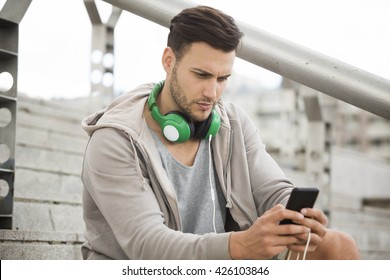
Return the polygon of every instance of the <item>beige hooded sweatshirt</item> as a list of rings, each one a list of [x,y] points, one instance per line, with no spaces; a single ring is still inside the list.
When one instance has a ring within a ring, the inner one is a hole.
[[[212,141],[214,167],[227,203],[226,233],[198,235],[181,232],[180,219],[175,191],[164,170],[153,138],[143,116],[143,110],[154,84],[145,84],[116,99],[105,109],[83,119],[82,126],[90,137],[85,153],[82,176],[84,186],[83,197],[83,214],[86,225],[85,237],[87,241],[82,247],[83,259],[230,259],[229,249],[229,237],[232,231],[245,230],[260,216],[267,210],[278,203],[285,204],[293,185],[266,151],[258,130],[245,113],[233,104],[218,102],[216,109],[221,117],[221,128]]]

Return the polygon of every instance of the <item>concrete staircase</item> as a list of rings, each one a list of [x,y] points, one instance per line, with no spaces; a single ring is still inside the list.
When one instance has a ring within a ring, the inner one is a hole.
[[[16,143],[13,224],[13,230],[0,230],[0,259],[81,259],[80,247],[84,240],[83,235],[84,227],[81,202],[82,188],[80,177],[84,149],[88,139],[86,133],[80,128],[81,119],[94,110],[93,103],[82,99],[69,101],[45,101],[19,96],[18,101]],[[89,109],[86,103],[90,104]]]
[[[100,103],[91,99],[52,101],[44,101],[18,96],[16,164],[13,222],[13,230],[0,230],[0,259],[59,259],[63,260],[81,259],[80,247],[84,240],[83,234],[84,226],[81,201],[82,187],[80,176],[84,149],[88,139],[86,133],[81,129],[80,122],[87,115],[102,107]],[[389,186],[390,176],[390,165],[388,161],[370,159],[362,155],[334,148],[332,154],[331,179],[332,177],[331,213],[330,226],[348,232],[357,240],[363,259],[390,259],[390,190]],[[299,185],[305,185],[305,172],[284,168],[288,176]],[[374,203],[379,197],[379,202],[387,203],[385,207],[376,207]]]

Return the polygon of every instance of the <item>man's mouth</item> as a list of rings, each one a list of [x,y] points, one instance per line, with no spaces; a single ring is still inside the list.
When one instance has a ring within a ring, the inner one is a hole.
[[[201,110],[206,111],[211,109],[214,105],[213,103],[199,102],[196,103]]]

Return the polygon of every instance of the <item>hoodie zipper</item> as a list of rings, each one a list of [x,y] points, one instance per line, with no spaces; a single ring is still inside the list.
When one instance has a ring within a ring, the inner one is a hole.
[[[244,214],[251,223],[252,225],[254,222],[254,221],[250,215],[245,209],[245,206],[244,208],[232,193],[231,197],[232,195],[232,200],[235,202],[238,207]]]
[[[153,178],[155,182],[158,182],[157,177],[156,177],[154,172],[151,172],[152,169],[147,156],[140,147],[138,143],[134,143],[137,148],[141,157],[141,158],[146,166],[146,169],[150,171],[149,173]],[[173,217],[174,226],[175,230],[179,230],[178,227],[174,213],[170,204],[169,203],[167,198],[162,188],[161,184],[158,183],[158,189],[163,200],[168,209]]]
[[[225,175],[226,184],[227,186],[227,176],[228,166],[231,159],[233,146],[233,134],[234,132],[231,128],[230,131],[230,140],[229,147],[228,156],[225,168],[225,172],[224,177]],[[248,212],[245,208],[245,207],[241,205],[241,204],[233,194],[230,190],[230,194],[231,199],[235,202],[238,207],[244,214],[251,223],[252,225],[254,222],[254,221]]]

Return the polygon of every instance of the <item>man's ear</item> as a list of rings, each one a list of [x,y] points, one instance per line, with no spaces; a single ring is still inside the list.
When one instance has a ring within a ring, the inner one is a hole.
[[[173,68],[175,63],[175,56],[172,49],[170,47],[166,47],[164,50],[162,58],[162,63],[163,67],[167,74],[169,74]]]

